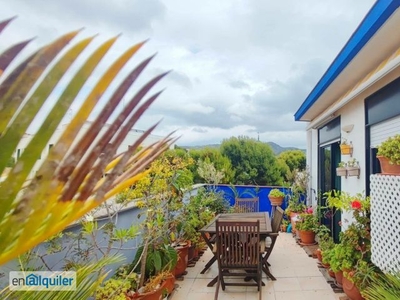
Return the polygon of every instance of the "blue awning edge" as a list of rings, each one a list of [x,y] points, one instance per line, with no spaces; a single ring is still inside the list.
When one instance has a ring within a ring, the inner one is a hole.
[[[400,5],[400,0],[378,0],[375,3],[342,49],[327,70],[314,88],[310,93],[294,115],[295,121],[299,121],[330,85],[374,35],[379,29],[397,9]]]

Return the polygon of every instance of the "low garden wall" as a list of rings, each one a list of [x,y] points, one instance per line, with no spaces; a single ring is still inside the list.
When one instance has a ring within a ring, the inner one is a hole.
[[[271,190],[276,188],[283,192],[287,195],[291,193],[291,189],[281,186],[272,186],[238,185],[206,185],[207,189],[212,190],[223,193],[224,197],[230,204],[232,207],[235,203],[235,198],[248,198],[259,197],[259,211],[265,212],[269,212],[271,215],[272,208],[271,204],[269,200],[268,195]],[[284,210],[287,205],[287,196],[281,206]]]

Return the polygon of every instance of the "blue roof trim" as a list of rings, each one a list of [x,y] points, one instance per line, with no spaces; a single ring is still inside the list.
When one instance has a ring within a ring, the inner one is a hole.
[[[372,7],[356,30],[322,77],[295,114],[295,120],[299,121],[309,109],[351,61],[366,44],[370,39],[396,10],[400,5],[400,0],[378,0]]]

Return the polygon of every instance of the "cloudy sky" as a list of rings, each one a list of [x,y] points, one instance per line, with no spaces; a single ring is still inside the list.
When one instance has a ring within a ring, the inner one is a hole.
[[[114,59],[130,46],[145,39],[150,39],[119,76],[108,94],[131,68],[157,51],[157,55],[139,81],[138,86],[142,85],[152,77],[166,70],[174,70],[154,90],[167,89],[135,127],[139,129],[145,129],[158,120],[164,119],[155,134],[164,135],[174,130],[181,136],[178,145],[199,145],[217,143],[232,136],[245,135],[265,141],[272,141],[284,146],[306,147],[305,123],[294,122],[293,115],[361,21],[375,1],[369,0],[207,0],[199,1],[171,0],[0,0],[0,20],[18,15],[17,19],[5,30],[0,39],[0,52],[17,41],[33,37],[37,37],[21,55],[26,56],[34,50],[67,32],[84,27],[79,38],[99,34],[93,43],[93,48],[109,38],[122,33],[118,41],[99,65],[94,76],[88,81],[80,96],[85,94]],[[134,93],[136,87],[131,87],[130,94]],[[71,112],[79,106],[75,102]]]

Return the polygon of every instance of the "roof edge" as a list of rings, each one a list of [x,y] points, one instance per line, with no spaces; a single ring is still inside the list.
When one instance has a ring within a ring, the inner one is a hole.
[[[301,121],[301,119],[309,109],[319,98],[339,75],[380,28],[400,5],[400,0],[378,0],[372,7],[354,32],[350,38],[313,89],[298,109],[294,116],[296,121]]]

